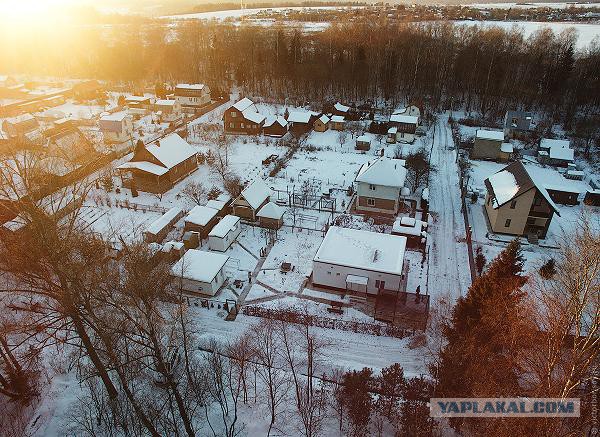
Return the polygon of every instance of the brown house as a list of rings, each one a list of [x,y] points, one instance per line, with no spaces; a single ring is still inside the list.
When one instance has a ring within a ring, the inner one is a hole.
[[[196,150],[177,134],[173,133],[149,145],[140,145],[135,148],[133,157],[130,161],[116,168],[121,171],[123,185],[130,188],[134,187],[138,190],[155,193],[163,193],[169,190],[178,182],[197,169],[197,163]]]
[[[271,116],[266,119],[263,129],[263,134],[267,136],[274,137],[283,137],[288,131],[288,122],[284,117],[280,116]]]
[[[253,101],[247,98],[243,98],[228,109],[223,113],[224,133],[234,134],[259,135],[262,131],[265,120],[265,116],[259,113]]]
[[[280,229],[283,224],[283,216],[286,210],[273,202],[269,202],[261,208],[257,215],[259,219],[259,223],[261,227],[272,229]]]
[[[204,239],[208,237],[208,234],[217,223],[218,223],[219,219],[218,215],[219,211],[207,206],[196,205],[187,215],[184,220],[184,231],[194,231],[200,233],[200,238]]]
[[[554,213],[560,214],[558,208],[544,187],[535,183],[525,167],[520,161],[516,161],[491,176],[484,181],[487,189],[485,208],[491,230],[496,233],[526,236],[536,238],[545,238]]]
[[[313,126],[315,131],[318,132],[324,132],[328,130],[329,128],[330,118],[326,115],[323,114],[318,118],[315,121]]]
[[[269,202],[272,191],[261,178],[257,178],[249,184],[233,202],[232,205],[233,215],[253,221],[256,221],[256,214],[263,206]]]

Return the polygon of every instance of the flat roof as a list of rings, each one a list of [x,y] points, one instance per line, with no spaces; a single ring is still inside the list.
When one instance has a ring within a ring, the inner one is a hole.
[[[315,256],[314,261],[370,271],[399,275],[403,274],[403,265],[406,246],[406,237],[360,230],[331,226],[328,231]]]
[[[185,218],[185,222],[192,223],[201,226],[205,226],[217,215],[218,211],[210,207],[197,205],[191,210]]]
[[[208,235],[213,237],[222,238],[226,236],[228,232],[236,226],[240,222],[240,218],[236,216],[230,215],[226,215],[210,232]]]
[[[170,273],[174,276],[205,283],[211,283],[216,276],[227,263],[229,256],[212,252],[207,252],[195,249],[189,249],[172,268]]]

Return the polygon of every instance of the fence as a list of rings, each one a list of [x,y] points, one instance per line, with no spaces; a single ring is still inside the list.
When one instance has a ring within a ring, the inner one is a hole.
[[[293,323],[331,329],[335,329],[378,336],[386,336],[398,338],[404,338],[413,334],[415,331],[402,328],[396,326],[353,321],[336,319],[296,312],[292,309],[274,309],[248,305],[250,306],[242,306],[240,310],[244,315],[267,318]]]

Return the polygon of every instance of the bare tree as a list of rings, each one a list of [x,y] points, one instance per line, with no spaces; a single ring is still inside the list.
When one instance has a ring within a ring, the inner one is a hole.
[[[189,181],[182,190],[181,193],[185,198],[198,205],[201,205],[205,200],[208,192],[205,186],[199,181]]]

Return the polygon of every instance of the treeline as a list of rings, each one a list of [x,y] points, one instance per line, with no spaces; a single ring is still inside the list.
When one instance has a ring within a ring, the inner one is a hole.
[[[310,7],[333,6],[337,7],[354,6],[362,6],[367,5],[367,3],[356,1],[342,1],[338,2],[334,1],[302,1],[280,2],[254,2],[250,1],[245,3],[248,8],[269,8],[292,7]],[[240,9],[240,3],[228,2],[223,3],[207,3],[195,6],[194,6],[190,12],[183,12],[186,13],[196,13],[220,11]]]
[[[178,23],[175,28],[170,24],[137,25],[77,28],[58,33],[33,31],[17,40],[5,37],[0,40],[0,54],[5,71],[48,75],[96,78],[115,83],[152,86],[157,82],[198,81],[207,83],[215,90],[228,90],[236,83],[244,94],[297,104],[309,102],[317,104],[328,99],[355,102],[385,100],[392,105],[415,101],[435,110],[453,107],[479,112],[486,118],[500,117],[507,108],[525,108],[543,111],[568,123],[575,114],[596,114],[600,106],[600,45],[596,43],[581,51],[575,49],[577,37],[573,30],[556,35],[546,28],[527,38],[519,31],[471,26],[456,26],[447,22],[438,22],[391,25],[383,17],[379,20],[334,23],[323,32],[309,32],[282,26],[239,26],[191,21]]]

